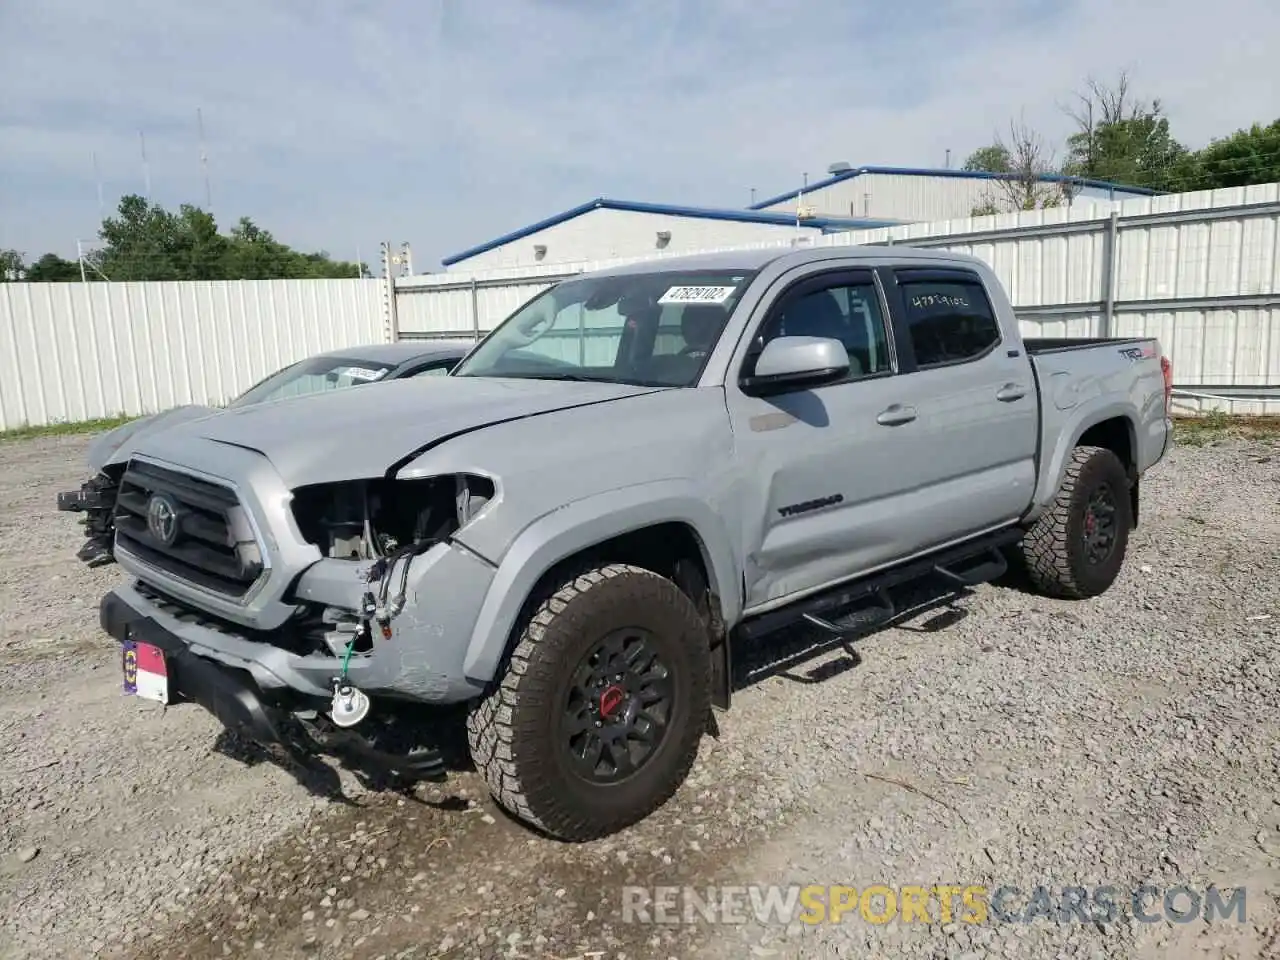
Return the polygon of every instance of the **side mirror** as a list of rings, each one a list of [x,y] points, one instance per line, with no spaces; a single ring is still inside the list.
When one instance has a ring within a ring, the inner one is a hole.
[[[741,387],[745,393],[756,396],[821,385],[843,378],[849,372],[850,362],[847,350],[841,341],[831,338],[784,336],[769,341],[757,358],[753,374],[743,379]]]

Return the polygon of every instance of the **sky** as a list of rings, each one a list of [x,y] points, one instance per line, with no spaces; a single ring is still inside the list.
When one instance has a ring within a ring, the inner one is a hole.
[[[1280,117],[1276,69],[1280,6],[1275,0],[896,0],[892,4],[867,0],[420,0],[409,5],[345,0],[219,0],[215,4],[128,0],[90,5],[79,0],[0,1],[0,248],[17,248],[32,260],[48,249],[72,258],[126,193],[145,193],[142,134],[154,203],[207,205],[196,110],[203,117],[212,213],[225,229],[245,215],[293,247],[376,264],[378,242],[410,243],[416,272],[439,269],[439,259],[598,196],[699,206],[740,207],[822,177],[831,162],[941,168],[950,149],[953,167],[1019,116],[1060,150],[1071,123],[1062,109],[1090,75],[1106,82],[1125,69],[1136,95],[1161,99],[1176,137],[1193,148],[1248,124]]]

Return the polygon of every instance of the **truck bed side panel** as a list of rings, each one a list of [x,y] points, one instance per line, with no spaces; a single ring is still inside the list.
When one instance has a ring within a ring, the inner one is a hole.
[[[1154,338],[1101,343],[1083,348],[1030,354],[1041,394],[1041,468],[1030,520],[1053,502],[1072,450],[1090,427],[1118,418],[1124,425],[1136,475],[1141,475],[1163,456],[1172,427],[1166,415],[1160,345]]]

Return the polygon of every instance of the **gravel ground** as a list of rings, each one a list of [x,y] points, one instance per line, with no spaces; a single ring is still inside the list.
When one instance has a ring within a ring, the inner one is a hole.
[[[1174,449],[1144,483],[1144,515],[1121,580],[1104,598],[1077,604],[1034,598],[1013,585],[989,586],[860,641],[857,661],[837,650],[800,658],[807,636],[739,654],[742,687],[677,798],[647,821],[607,841],[568,846],[537,837],[502,816],[473,772],[405,795],[370,792],[344,771],[338,800],[223,736],[198,708],[155,709],[120,696],[117,654],[96,623],[96,602],[119,571],[88,571],[74,559],[79,528],[52,508],[55,492],[78,484],[85,440],[65,438],[0,444],[0,850],[0,944],[4,956],[237,957],[682,957],[1266,957],[1280,952],[1280,444],[1262,439]],[[623,886],[694,886],[703,899],[732,886],[770,884],[1018,887],[1008,909],[1023,911],[1033,888],[1115,886],[1121,909],[1112,923],[965,923],[928,908],[935,922],[870,923],[855,907],[837,924],[736,917],[669,924],[627,922]],[[1127,911],[1128,891],[1145,881],[1161,888],[1247,887],[1247,922],[1138,923]]]

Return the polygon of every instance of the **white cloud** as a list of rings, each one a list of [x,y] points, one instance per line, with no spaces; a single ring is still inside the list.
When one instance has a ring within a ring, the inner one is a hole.
[[[143,187],[138,131],[145,130],[153,197],[166,204],[204,201],[194,111],[204,110],[215,215],[225,224],[247,214],[289,243],[371,260],[378,240],[411,241],[419,265],[601,194],[633,199],[734,206],[795,187],[804,171],[819,178],[831,161],[938,167],[949,148],[956,163],[1019,112],[1057,143],[1070,127],[1059,108],[1090,73],[1106,79],[1127,68],[1139,94],[1163,99],[1176,136],[1194,147],[1250,122],[1275,120],[1273,42],[1280,34],[1280,8],[1273,0],[1137,3],[1114,0],[903,0],[890,7],[837,0],[661,0],[608,4],[577,0],[427,0],[417,5],[231,0],[200,6],[145,0],[94,8],[68,0],[7,6],[0,51],[0,246],[68,252],[97,229],[98,209],[90,154],[96,151],[110,209],[119,195]]]

